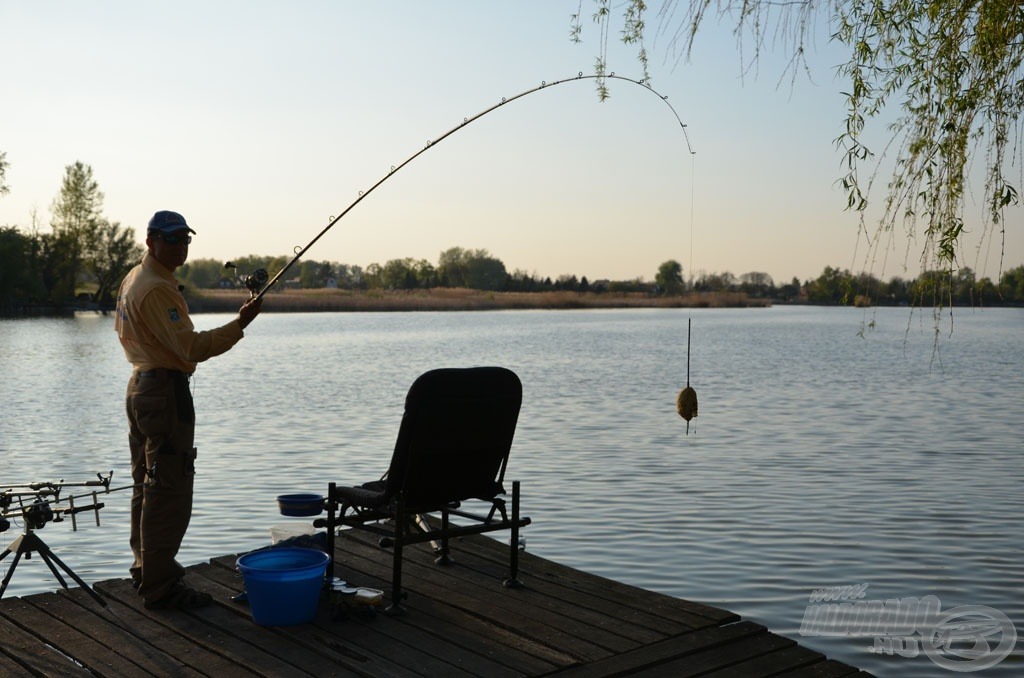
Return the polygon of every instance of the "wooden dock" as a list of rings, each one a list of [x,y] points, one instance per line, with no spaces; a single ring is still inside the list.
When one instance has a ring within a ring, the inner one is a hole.
[[[216,604],[194,612],[146,611],[126,578],[95,584],[109,606],[102,607],[81,588],[0,600],[0,676],[288,676],[484,677],[553,676],[560,678],[594,678],[606,676],[724,676],[862,677],[871,675],[825,657],[731,612],[632,587],[523,553],[521,560],[522,589],[506,589],[500,585],[507,568],[507,546],[478,535],[453,542],[454,566],[436,566],[427,547],[406,549],[404,586],[408,592],[406,615],[360,614],[354,610],[336,615],[332,605],[324,601],[313,624],[273,628],[254,625],[248,607],[230,600],[245,587],[231,555],[189,568],[189,584],[213,594]],[[391,552],[380,549],[369,535],[345,532],[336,544],[336,574],[356,585],[387,589],[390,576]]]

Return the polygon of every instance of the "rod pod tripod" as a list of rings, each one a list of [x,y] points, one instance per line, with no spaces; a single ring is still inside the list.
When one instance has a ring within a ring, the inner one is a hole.
[[[31,526],[26,525],[24,533],[16,538],[6,549],[0,557],[0,562],[13,552],[14,558],[0,586],[0,597],[1,599],[23,555],[28,560],[32,553],[37,553],[63,588],[68,589],[68,585],[58,569],[62,570],[84,590],[103,606],[108,607],[107,602],[54,553],[34,531]]]
[[[20,516],[24,523],[24,533],[13,540],[0,555],[0,562],[13,553],[14,557],[0,585],[0,598],[2,598],[16,569],[22,558],[29,559],[33,553],[37,553],[63,588],[70,589],[61,571],[65,573],[102,606],[108,607],[107,602],[52,551],[49,547],[35,532],[51,521],[60,522],[70,515],[73,529],[77,531],[76,514],[85,511],[95,512],[97,527],[100,523],[99,512],[105,504],[97,500],[97,490],[83,496],[91,496],[92,504],[75,506],[75,496],[59,497],[62,489],[69,486],[102,487],[104,493],[136,487],[132,485],[111,490],[110,486],[113,470],[106,475],[99,473],[96,480],[74,483],[64,481],[35,483],[15,486],[0,493],[0,532],[6,531],[11,524],[8,518]],[[31,498],[31,503],[26,503],[26,498]],[[65,500],[68,506],[60,506]]]

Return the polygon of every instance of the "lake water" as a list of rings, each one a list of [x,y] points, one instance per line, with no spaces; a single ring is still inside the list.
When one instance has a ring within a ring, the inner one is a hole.
[[[1024,309],[957,310],[936,324],[928,310],[779,307],[767,309],[529,311],[453,313],[263,314],[233,351],[199,366],[194,383],[199,451],[196,508],[180,561],[190,564],[269,543],[268,526],[283,522],[274,497],[284,492],[325,491],[328,480],[354,484],[375,478],[387,467],[407,388],[420,373],[436,367],[493,364],[513,368],[524,382],[524,401],[507,477],[523,483],[523,512],[535,521],[525,532],[529,552],[650,589],[727,608],[822,652],[884,676],[945,676],[951,672],[922,654],[914,658],[872,650],[874,637],[800,635],[811,591],[830,586],[867,584],[863,601],[936,597],[943,609],[984,605],[1010,618],[1016,633],[1024,634],[1022,415],[1024,411]],[[64,479],[75,483],[114,470],[113,488],[130,483],[123,396],[130,371],[106,316],[80,315],[72,319],[0,320],[0,372],[3,376],[0,486]],[[127,576],[128,491],[107,495],[97,528],[92,514],[80,513],[77,533],[66,523],[49,523],[39,534],[86,582]],[[39,558],[19,564],[6,595],[25,595],[58,587]],[[675,410],[675,396],[687,382],[687,320],[692,320],[690,383],[697,391],[701,409],[689,432]],[[1011,656],[979,675],[1024,675],[1024,640]],[[200,329],[223,324],[230,316],[199,315]],[[0,537],[4,546],[22,530],[17,524]]]

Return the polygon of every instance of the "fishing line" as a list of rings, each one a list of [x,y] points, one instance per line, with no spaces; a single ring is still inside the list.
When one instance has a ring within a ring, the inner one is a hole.
[[[690,386],[690,365],[692,317],[688,315],[687,338],[686,386],[677,396],[676,404],[677,412],[686,422],[686,434],[688,435],[690,427],[690,421],[698,416],[698,403],[695,390]],[[691,153],[691,186],[689,250],[689,267],[690,275],[693,276],[693,249],[695,164],[692,150]]]
[[[682,129],[689,153],[693,154],[686,126],[674,108],[668,101],[668,97],[655,91],[645,79],[638,80],[622,76],[618,76],[614,73],[603,75],[584,75],[581,71],[577,76],[549,82],[543,81],[537,86],[510,97],[504,97],[497,103],[470,117],[464,118],[461,123],[434,139],[427,142],[425,146],[410,156],[399,165],[391,167],[389,172],[382,177],[368,189],[359,192],[358,197],[353,201],[339,214],[331,217],[328,224],[305,246],[295,248],[295,256],[272,278],[259,289],[260,282],[255,282],[250,288],[254,299],[261,299],[309,249],[360,202],[381,185],[418,157],[451,135],[479,119],[511,102],[543,90],[567,83],[601,78],[607,80],[618,80],[635,84],[659,97],[671,111]]]

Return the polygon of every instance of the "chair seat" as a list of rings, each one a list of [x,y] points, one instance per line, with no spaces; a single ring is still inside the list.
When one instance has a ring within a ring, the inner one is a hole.
[[[373,481],[356,487],[335,487],[335,494],[342,503],[351,506],[372,509],[382,509],[389,503],[389,495],[385,492],[385,481]]]

